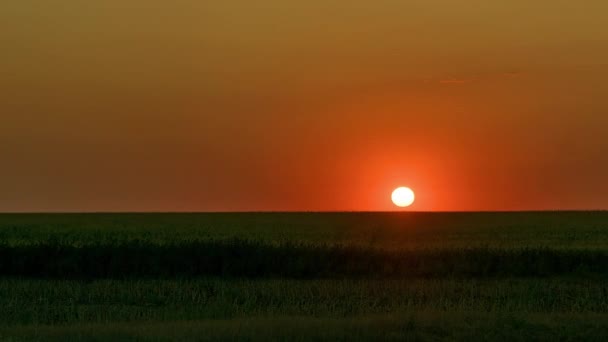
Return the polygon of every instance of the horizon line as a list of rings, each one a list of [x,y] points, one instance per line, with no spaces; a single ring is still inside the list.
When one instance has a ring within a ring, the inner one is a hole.
[[[524,210],[440,210],[436,211],[428,210],[291,210],[283,211],[279,210],[241,211],[146,211],[16,211],[6,212],[0,211],[0,215],[19,215],[28,214],[32,215],[61,214],[67,215],[74,214],[330,214],[353,213],[378,213],[380,214],[393,213],[431,214],[435,213],[439,214],[444,213],[569,213],[592,212],[608,212],[608,209],[528,209]]]

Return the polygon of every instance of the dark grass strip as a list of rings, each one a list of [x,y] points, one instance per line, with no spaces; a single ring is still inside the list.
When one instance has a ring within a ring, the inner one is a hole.
[[[117,245],[92,245],[77,247],[52,243],[24,246],[0,246],[0,276],[17,276],[47,278],[90,278],[175,277],[206,276],[254,277],[284,277],[305,279],[320,278],[353,277],[483,277],[517,276],[521,277],[566,275],[571,274],[608,275],[608,251],[533,249],[490,249],[486,248],[401,251],[387,251],[350,246],[327,246],[296,244],[271,245],[240,240],[184,243],[176,245],[154,245],[134,242]]]

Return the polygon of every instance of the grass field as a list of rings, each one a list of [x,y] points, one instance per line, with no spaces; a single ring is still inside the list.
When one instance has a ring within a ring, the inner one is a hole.
[[[608,212],[532,212],[524,213],[301,213],[183,214],[5,214],[0,216],[0,340],[134,340],[222,340],[300,340],[317,339],[340,340],[373,339],[417,340],[532,340],[536,339],[603,340],[608,336]]]

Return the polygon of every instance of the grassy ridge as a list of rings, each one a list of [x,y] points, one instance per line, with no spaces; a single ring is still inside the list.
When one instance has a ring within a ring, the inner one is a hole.
[[[18,246],[0,246],[0,275],[11,276],[76,278],[190,277],[195,276],[262,277],[316,278],[341,277],[461,277],[518,276],[593,275],[608,276],[608,251],[578,250],[557,250],[541,248],[509,249],[474,248],[461,249],[391,250],[335,245],[331,246],[284,243],[272,245],[241,240],[227,241],[204,241],[171,245],[157,245],[135,242],[112,245],[90,245],[78,247],[53,243]]]

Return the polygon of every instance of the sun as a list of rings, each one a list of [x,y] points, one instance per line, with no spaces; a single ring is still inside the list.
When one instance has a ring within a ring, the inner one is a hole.
[[[391,197],[392,201],[396,206],[401,207],[408,207],[414,202],[415,198],[415,194],[410,188],[406,187],[397,187],[392,193]]]

